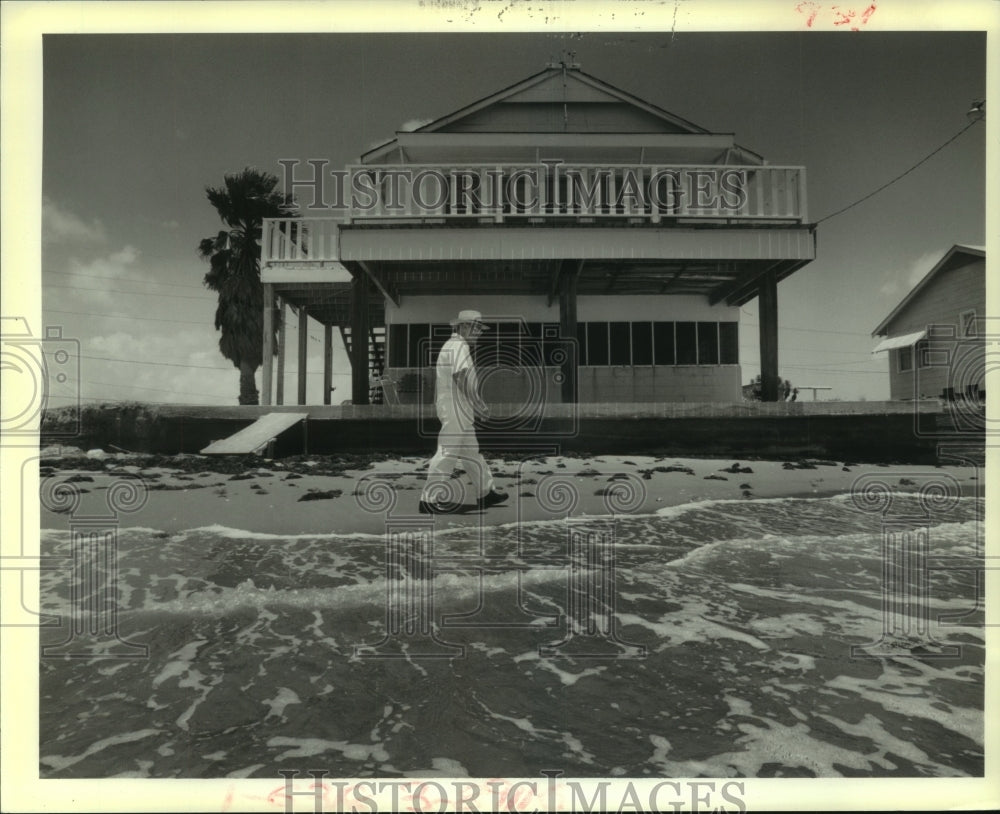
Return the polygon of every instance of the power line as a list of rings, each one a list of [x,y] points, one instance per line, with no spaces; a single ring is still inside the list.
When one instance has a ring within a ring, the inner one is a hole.
[[[129,384],[121,384],[83,380],[77,380],[82,385],[107,386],[130,389],[139,389],[151,391],[175,393],[181,395],[195,396],[209,398],[219,398],[217,394],[194,393],[184,392],[169,389],[135,385]]]
[[[886,371],[860,370],[846,370],[840,369],[832,370],[828,368],[812,366],[796,365],[782,365],[782,369],[792,369],[818,371],[826,373],[849,374],[864,374],[886,376]]]
[[[958,138],[966,131],[976,124],[981,119],[974,119],[941,145],[911,167],[868,194],[845,207],[817,221],[816,226],[864,202],[904,177],[919,167]]]
[[[165,366],[222,371],[227,371],[234,370],[236,367],[229,367],[207,366],[193,364],[158,362],[136,360],[106,357],[99,357],[81,354],[77,355],[70,354],[72,358],[88,359],[93,360],[159,366]],[[49,353],[57,352],[55,351],[45,350]]]
[[[830,334],[852,336],[856,337],[869,336],[870,334],[853,331],[845,331],[823,330],[819,329],[794,327],[779,325],[779,330],[812,333]],[[752,327],[759,327],[759,323],[743,320],[740,324]]]
[[[180,284],[138,279],[133,277],[106,275],[93,275],[79,274],[72,272],[67,272],[43,270],[42,275],[44,277],[50,274],[55,274],[69,276],[77,278],[96,279],[103,279],[134,282],[144,284],[150,284],[174,287],[203,289],[203,286],[191,284]]]
[[[200,369],[220,371],[229,371],[236,370],[235,366],[231,367],[206,366],[202,365],[182,363],[157,362],[109,357],[100,357],[83,354],[69,354],[71,358],[87,359],[91,360],[145,365],[178,367],[188,369]],[[307,370],[307,375],[321,375],[323,370]],[[296,370],[285,371],[285,376],[298,375]],[[51,354],[58,352],[54,349],[43,348],[44,352]]]
[[[846,355],[854,357],[853,361],[862,363],[868,360],[864,357],[868,355],[855,351],[838,350],[831,348],[809,348],[797,347],[782,352],[785,353],[797,353],[804,352],[822,354],[829,354]],[[759,348],[755,345],[749,345],[741,344],[739,347],[741,351],[756,352]],[[848,362],[841,362],[837,364],[850,363]]]
[[[206,301],[206,297],[197,297],[186,295],[180,295],[157,292],[144,292],[107,288],[83,287],[43,283],[43,288],[50,288],[67,289],[87,291],[122,293],[132,295],[136,295],[175,298],[192,299],[202,301]],[[213,293],[206,290],[206,294],[210,297]]]
[[[46,308],[42,310],[54,313],[69,314],[90,316],[106,318],[113,318],[133,320],[148,322],[148,321],[161,322],[175,324],[187,324],[204,326],[210,324],[205,321],[193,321],[179,320],[159,319],[142,316],[130,316],[126,315],[83,312]]]

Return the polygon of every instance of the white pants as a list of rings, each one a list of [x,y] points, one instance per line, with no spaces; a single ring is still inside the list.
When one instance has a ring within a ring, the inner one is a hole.
[[[452,404],[441,402],[437,404],[437,413],[442,425],[438,440],[438,447],[429,464],[427,478],[421,497],[423,501],[445,503],[472,504],[492,491],[494,487],[492,474],[486,461],[480,453],[474,427],[469,426]],[[453,473],[459,464],[464,472],[460,477],[452,478]]]

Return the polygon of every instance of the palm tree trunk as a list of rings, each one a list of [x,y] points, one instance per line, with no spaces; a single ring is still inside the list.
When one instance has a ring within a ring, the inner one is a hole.
[[[256,387],[255,378],[255,374],[256,368],[249,363],[244,362],[240,366],[240,387],[239,404],[244,405],[255,405],[259,404],[259,395]]]

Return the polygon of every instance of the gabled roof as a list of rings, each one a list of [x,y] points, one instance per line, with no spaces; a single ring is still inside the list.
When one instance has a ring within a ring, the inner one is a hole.
[[[684,135],[719,135],[581,71],[578,67],[558,64],[549,66],[540,72],[426,124],[410,132],[415,135],[449,131],[460,122],[493,106],[514,103],[612,103],[630,107],[640,111],[652,121],[661,121],[664,133]],[[388,152],[399,139],[394,138],[368,150],[360,157],[362,162],[375,153]],[[763,157],[736,145],[732,145],[733,150],[746,156],[750,163],[763,163]]]
[[[434,132],[445,128],[450,124],[497,103],[516,101],[529,97],[534,100],[547,99],[554,101],[563,101],[566,97],[594,101],[602,97],[612,101],[623,102],[634,106],[661,119],[672,127],[694,134],[709,134],[709,131],[583,72],[577,68],[560,67],[550,67],[511,86],[418,128],[415,132]]]
[[[872,336],[885,334],[888,326],[896,316],[900,314],[917,296],[942,270],[956,266],[952,261],[957,255],[964,255],[975,258],[985,258],[985,247],[962,244],[954,244],[944,255],[890,313],[872,332]]]

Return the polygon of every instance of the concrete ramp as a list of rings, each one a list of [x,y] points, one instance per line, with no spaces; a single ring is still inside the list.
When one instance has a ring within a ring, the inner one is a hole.
[[[248,454],[260,449],[299,422],[307,419],[308,413],[279,412],[266,414],[249,426],[222,440],[216,441],[201,450],[201,454]]]

